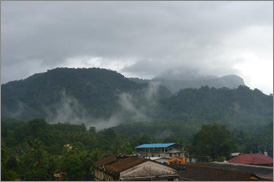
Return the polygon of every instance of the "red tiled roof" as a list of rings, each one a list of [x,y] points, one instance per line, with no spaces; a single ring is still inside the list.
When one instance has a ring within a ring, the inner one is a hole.
[[[113,156],[109,156],[102,159],[98,161],[94,162],[94,166],[96,167],[100,167],[111,163],[116,161],[116,156],[112,155]]]
[[[247,164],[260,165],[273,164],[273,158],[266,156],[262,154],[244,154],[240,155],[236,157],[235,157],[228,161],[228,162],[233,163],[243,164]]]
[[[148,161],[148,159],[141,158],[135,157],[126,157],[128,158],[121,159],[118,161],[105,166],[106,169],[111,171],[114,172],[118,173],[125,170],[135,166],[142,163],[146,161]]]

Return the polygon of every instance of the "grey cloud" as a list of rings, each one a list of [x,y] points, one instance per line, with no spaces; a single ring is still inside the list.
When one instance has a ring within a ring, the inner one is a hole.
[[[234,49],[229,43],[229,38],[234,36],[251,27],[272,27],[273,33],[273,2],[267,2],[104,2],[2,2],[2,14],[1,19],[2,33],[1,38],[2,82],[23,78],[37,72],[44,71],[66,63],[67,59],[84,56],[91,57],[102,57],[105,65],[110,65],[113,59],[132,60],[135,64],[121,66],[122,73],[134,74],[143,77],[154,76],[163,72],[167,69],[190,69],[205,74],[212,73],[219,75],[238,73],[234,66],[237,58],[228,58],[228,55],[236,54],[238,49]],[[265,49],[269,50],[267,39],[257,41],[266,46],[254,47],[248,43],[244,43],[245,50],[252,51],[256,50],[262,56]],[[21,67],[25,69],[16,69]]]

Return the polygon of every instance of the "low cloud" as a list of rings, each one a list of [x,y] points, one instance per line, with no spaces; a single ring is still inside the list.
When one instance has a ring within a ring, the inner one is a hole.
[[[42,72],[59,66],[68,67],[101,67],[120,71],[127,76],[133,76],[145,78],[150,78],[160,75],[168,70],[194,70],[197,74],[222,76],[229,74],[238,74],[245,79],[249,77],[250,81],[246,84],[252,87],[263,87],[267,92],[272,90],[272,80],[263,78],[272,77],[273,71],[270,65],[273,61],[273,2],[190,2],[186,1],[166,2],[101,2],[97,1],[83,2],[27,2],[1,2],[1,37],[2,83],[17,79],[21,79],[38,72]],[[256,70],[251,72],[245,69],[255,62]],[[253,53],[255,55],[247,59],[244,55]]]
[[[101,130],[105,128],[113,127],[125,122],[137,122],[141,121],[143,122],[147,122],[151,121],[150,113],[157,105],[157,99],[158,91],[160,84],[159,82],[150,82],[148,87],[142,90],[139,94],[135,95],[128,93],[121,93],[118,98],[119,107],[120,109],[114,113],[108,118],[96,118],[90,115],[85,108],[79,101],[72,96],[68,95],[64,89],[60,94],[60,101],[56,104],[52,106],[43,108],[47,116],[46,121],[50,123],[63,123],[68,122],[72,124],[79,124],[84,123],[87,128],[92,127],[96,127],[97,131]]]

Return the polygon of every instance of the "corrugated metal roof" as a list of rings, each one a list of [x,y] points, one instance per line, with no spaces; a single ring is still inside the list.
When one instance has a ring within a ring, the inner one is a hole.
[[[116,156],[112,155],[107,157],[106,157],[98,161],[94,162],[94,166],[99,167],[109,164],[116,161]]]
[[[122,159],[116,162],[114,162],[105,166],[106,169],[112,171],[112,172],[116,172],[118,173],[125,170],[140,164],[144,162],[149,161],[149,159],[134,157],[129,157]]]
[[[158,143],[156,144],[143,144],[139,146],[135,147],[136,148],[163,148],[171,146],[175,144],[176,143]]]
[[[185,164],[187,165],[179,165],[178,169],[184,169],[181,166],[185,167],[185,172],[181,174],[181,177],[187,179],[197,181],[247,181],[253,178],[257,178],[254,180],[261,179],[257,175],[247,172],[232,170],[223,169],[219,168],[208,167],[195,165]],[[176,167],[179,164],[173,164],[172,166]]]
[[[239,164],[231,163],[217,162],[214,162],[206,164],[203,166],[218,168],[230,170],[240,171],[247,172],[254,174],[259,177],[266,180],[270,180],[273,181],[273,167],[262,166],[254,165]]]

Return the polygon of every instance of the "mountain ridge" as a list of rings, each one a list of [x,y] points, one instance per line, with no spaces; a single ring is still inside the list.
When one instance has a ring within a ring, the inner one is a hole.
[[[2,91],[2,115],[22,120],[28,120],[36,118],[41,118],[45,119],[49,122],[73,122],[74,124],[82,122],[89,126],[95,126],[100,128],[117,126],[122,123],[159,121],[157,122],[179,122],[191,128],[200,126],[202,124],[217,121],[229,126],[234,127],[241,126],[242,129],[250,125],[264,125],[273,119],[273,96],[269,96],[264,94],[257,89],[253,90],[241,85],[236,88],[216,88],[207,86],[203,86],[198,88],[188,88],[182,89],[175,93],[171,93],[159,80],[153,80],[129,79],[115,71],[97,68],[82,69],[64,68],[57,68],[43,73],[35,74],[28,78],[23,80],[15,81],[1,85]],[[229,75],[221,78],[230,80],[239,77],[234,75]]]

